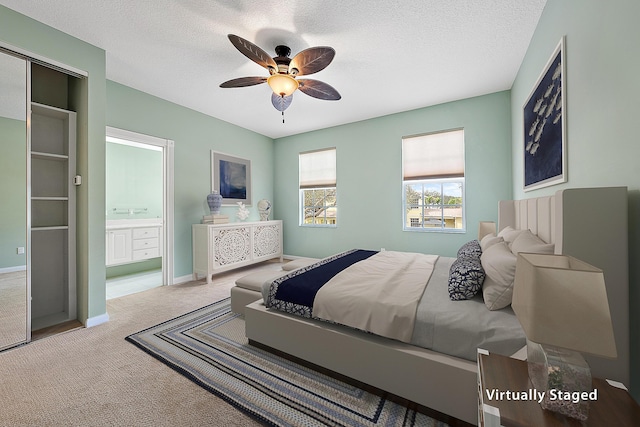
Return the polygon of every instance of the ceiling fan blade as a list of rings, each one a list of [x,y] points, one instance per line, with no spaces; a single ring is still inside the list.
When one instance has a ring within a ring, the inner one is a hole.
[[[340,100],[341,96],[338,91],[328,84],[321,81],[309,79],[298,79],[299,87],[298,89],[304,93],[312,97],[324,100]]]
[[[281,112],[285,110],[290,106],[292,101],[293,95],[285,96],[284,97],[276,94],[272,92],[271,100],[273,105],[277,110]]]
[[[243,54],[248,58],[265,68],[270,70],[277,71],[277,65],[273,58],[263,50],[254,44],[243,38],[233,34],[229,34],[228,37],[232,44]]]
[[[243,78],[238,78],[227,81],[220,84],[220,88],[227,88],[244,87],[251,86],[263,83],[267,81],[267,77],[241,77]]]
[[[323,46],[321,47],[314,47],[303,50],[293,57],[289,65],[290,74],[297,75],[309,75],[321,71],[331,63],[335,55],[335,51],[333,48]]]

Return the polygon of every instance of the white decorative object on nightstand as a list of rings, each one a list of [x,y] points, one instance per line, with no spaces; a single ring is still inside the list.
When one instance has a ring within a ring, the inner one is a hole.
[[[198,274],[206,275],[207,283],[211,283],[212,274],[275,258],[282,260],[283,249],[282,242],[282,221],[278,220],[266,221],[221,224],[196,224],[192,225],[193,249],[193,273],[194,279],[198,280]]]

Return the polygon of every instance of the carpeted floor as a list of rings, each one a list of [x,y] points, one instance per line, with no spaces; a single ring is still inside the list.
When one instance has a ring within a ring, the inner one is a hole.
[[[280,263],[271,262],[219,275],[211,286],[202,281],[152,289],[145,292],[109,300],[107,306],[110,322],[91,328],[76,330],[50,337],[0,353],[0,426],[248,426],[257,426],[261,424],[124,340],[129,335],[227,297],[236,278],[258,269],[280,269]]]
[[[250,345],[245,335],[244,318],[231,312],[229,298],[126,337],[129,341],[205,388],[255,417],[275,426],[350,426],[354,427],[377,426],[393,427],[428,426],[447,427],[445,424],[390,400],[386,394],[380,396],[319,373],[313,370]]]
[[[13,343],[25,341],[27,324],[24,314],[26,309],[26,292],[25,288],[26,278],[26,270],[7,273],[0,273],[0,294],[2,298],[0,302],[0,326],[0,348]]]

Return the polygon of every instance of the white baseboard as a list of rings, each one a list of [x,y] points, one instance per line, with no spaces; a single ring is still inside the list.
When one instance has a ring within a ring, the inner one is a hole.
[[[174,285],[185,283],[190,281],[194,280],[192,274],[188,274],[190,275],[186,275],[179,277],[174,277],[173,282]]]
[[[108,313],[104,313],[104,314],[98,316],[92,317],[87,319],[85,323],[85,327],[89,328],[95,326],[105,323],[109,321],[109,317]]]
[[[20,271],[26,271],[26,265],[21,265],[23,266],[16,266],[12,267],[0,268],[0,274],[7,273],[15,272]]]

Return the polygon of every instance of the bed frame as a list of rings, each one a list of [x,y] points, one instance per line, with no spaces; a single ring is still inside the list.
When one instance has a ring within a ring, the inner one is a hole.
[[[310,320],[267,309],[260,299],[245,308],[246,334],[250,341],[277,350],[370,385],[469,423],[476,424],[478,419],[477,363],[332,324]],[[627,187],[605,188],[564,189],[551,196],[499,203],[499,230],[507,226],[522,229],[528,228],[544,240],[555,244],[556,253],[574,256],[604,270],[619,358],[613,361],[593,358],[589,361],[595,376],[629,383],[629,358],[627,212]]]

